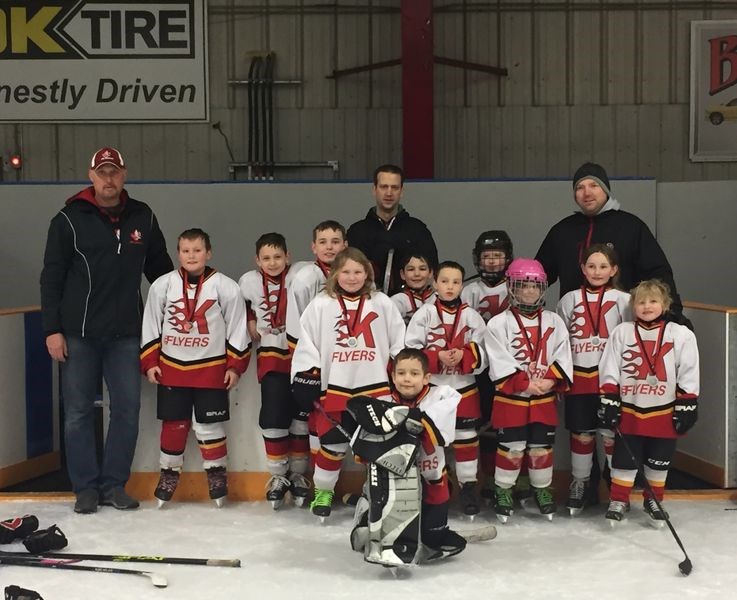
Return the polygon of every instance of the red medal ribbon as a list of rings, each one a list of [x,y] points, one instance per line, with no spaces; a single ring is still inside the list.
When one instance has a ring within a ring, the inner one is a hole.
[[[661,349],[665,328],[665,324],[661,323],[658,325],[659,331],[653,355],[652,356],[646,352],[644,344],[639,332],[639,324],[635,321],[634,334],[635,332],[636,341],[647,364],[649,373],[654,376],[656,376],[655,365],[655,361]]]
[[[599,337],[599,332],[602,314],[602,305],[605,291],[605,287],[603,286],[598,290],[592,290],[592,292],[597,294],[597,302],[596,322],[594,319],[588,300],[588,291],[586,286],[582,286],[581,289],[585,315],[588,319],[595,336]]]
[[[286,310],[286,297],[283,293],[285,285],[285,279],[288,267],[279,275],[278,281],[262,271],[262,281],[264,298],[269,306],[270,304],[270,295],[268,287],[268,282],[279,283],[276,305],[276,310],[268,313],[268,318],[271,328],[275,329],[284,326]]]
[[[347,328],[348,329],[349,337],[356,338],[354,333],[356,324],[359,322],[362,310],[366,296],[364,294],[360,297],[352,323],[351,321],[346,306],[345,301],[342,295],[338,293],[337,298],[340,305]]]
[[[183,283],[183,298],[185,302],[185,316],[186,320],[190,325],[190,329],[193,320],[202,286],[204,279],[205,271],[200,275],[196,285],[194,297],[192,301],[189,300],[188,289],[189,283],[188,278],[188,274],[183,267],[180,272]]]
[[[540,353],[541,348],[540,348],[539,343],[541,335],[541,311],[537,312],[538,325],[537,338],[533,345],[531,341],[527,330],[522,322],[516,309],[512,309],[512,313],[516,320],[531,358],[530,364],[537,363]]]
[[[442,307],[439,300],[436,300],[435,305],[438,316],[440,320],[442,331],[443,329],[443,336],[446,342],[446,349],[452,349],[451,345],[455,337],[457,329],[459,324],[461,311],[464,305],[460,303],[456,310],[452,327],[450,336],[446,335],[445,324],[442,313]]]

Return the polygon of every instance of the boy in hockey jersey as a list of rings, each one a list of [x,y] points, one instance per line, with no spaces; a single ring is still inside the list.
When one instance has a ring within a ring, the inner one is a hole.
[[[348,440],[338,426],[351,432],[355,424],[345,410],[348,398],[357,394],[389,400],[390,393],[387,369],[390,361],[404,346],[405,325],[396,307],[386,295],[373,289],[373,270],[369,261],[359,249],[348,247],[335,258],[325,289],[307,306],[300,320],[300,337],[293,356],[291,369],[294,395],[301,411],[309,413],[319,401],[319,410],[315,411],[315,425],[321,447],[315,458],[314,483],[314,499],[310,506],[311,511],[322,519],[330,516],[333,497],[343,458],[348,448]]]
[[[465,272],[461,265],[452,261],[444,261],[438,267],[435,287],[438,299],[432,304],[426,304],[419,308],[408,325],[405,342],[408,347],[423,349],[429,360],[431,380],[434,385],[448,385],[461,394],[461,400],[457,412],[454,447],[456,475],[460,486],[459,497],[463,512],[470,517],[476,516],[480,509],[476,493],[478,461],[478,428],[481,416],[479,395],[474,376],[482,372],[487,365],[483,344],[485,323],[479,314],[461,301],[460,296]]]
[[[447,385],[430,386],[431,376],[428,359],[422,349],[404,348],[396,356],[392,372],[393,389],[392,396],[393,402],[410,408],[410,416],[423,427],[419,434],[420,448],[416,462],[421,474],[422,497],[421,506],[416,508],[421,512],[421,530],[420,539],[423,545],[434,551],[433,559],[460,553],[466,547],[466,540],[448,527],[449,488],[444,449],[452,443],[455,433],[456,410],[461,398],[459,393]],[[363,551],[368,534],[368,503],[364,497],[358,502],[354,519],[355,525],[351,538],[354,551]],[[394,508],[390,506],[386,509],[390,511]]]
[[[151,285],[143,317],[141,359],[141,369],[151,383],[157,384],[157,417],[162,420],[160,465],[161,469],[160,479],[154,494],[161,506],[170,500],[176,488],[183,464],[183,455],[190,427],[195,431],[207,475],[210,498],[220,507],[227,494],[227,452],[224,422],[229,419],[228,391],[235,386],[248,365],[251,341],[246,326],[246,308],[237,283],[206,265],[212,255],[209,234],[197,228],[184,231],[179,237],[177,247],[180,269],[160,277]]]
[[[435,301],[435,293],[432,286],[433,272],[427,258],[419,254],[409,253],[401,263],[399,273],[404,285],[402,291],[390,297],[401,313],[407,324],[419,307],[426,303],[431,303]]]
[[[599,362],[611,332],[620,322],[632,320],[629,305],[630,295],[616,288],[618,268],[616,252],[606,244],[593,244],[583,252],[581,268],[585,277],[585,284],[579,289],[570,291],[562,297],[557,306],[557,312],[566,324],[571,344],[573,364],[573,386],[565,396],[565,425],[570,434],[572,478],[567,506],[572,516],[579,514],[583,509],[589,496],[598,501],[598,463],[594,465],[598,424],[597,412],[599,405],[599,383],[598,372]],[[607,429],[600,429],[609,468],[611,468],[611,456],[614,445],[614,432]]]
[[[644,474],[657,500],[662,501],[667,476],[678,438],[691,429],[697,420],[697,400],[699,392],[699,357],[695,335],[685,326],[663,320],[663,316],[669,309],[672,302],[668,286],[658,279],[640,282],[631,292],[631,304],[635,321],[623,323],[615,328],[604,351],[599,368],[601,391],[600,424],[617,432],[612,461],[610,501],[606,517],[612,525],[623,519],[637,472],[638,465],[642,465]],[[646,486],[644,493],[644,509],[654,526],[662,528],[668,515],[658,507]]]
[[[345,227],[336,221],[328,220],[316,225],[313,230],[313,239],[311,248],[316,260],[312,263],[299,270],[288,288],[287,298],[286,327],[286,336],[290,353],[293,354],[300,335],[300,319],[309,303],[323,290],[332,264],[337,254],[347,247]],[[314,465],[315,457],[320,448],[320,444],[315,428],[316,415],[310,413],[307,417],[309,434],[310,462]],[[308,414],[301,410],[298,419],[303,419]]]
[[[257,345],[257,376],[261,389],[261,409],[259,415],[259,423],[264,441],[267,466],[271,476],[266,486],[266,498],[275,510],[283,504],[286,492],[290,492],[296,505],[302,506],[310,487],[305,475],[308,465],[309,450],[306,417],[299,414],[291,391],[290,372],[291,355],[287,344],[285,328],[286,318],[287,292],[296,271],[289,266],[289,254],[284,236],[278,233],[268,233],[259,237],[256,243],[256,262],[259,268],[245,273],[238,282],[249,312],[249,333]]]
[[[513,244],[507,232],[502,230],[484,231],[479,235],[472,250],[473,262],[478,274],[465,283],[461,295],[461,300],[480,314],[486,323],[494,316],[505,310],[509,306],[505,275],[505,271],[513,259]],[[481,401],[482,429],[479,434],[479,456],[481,470],[487,480],[480,493],[486,502],[491,503],[494,498],[494,465],[496,453],[496,442],[495,433],[489,428],[493,398],[493,387],[487,369],[475,377]],[[516,488],[521,495],[530,491],[526,465],[524,463]]]
[[[524,459],[528,461],[530,483],[539,512],[552,520],[556,507],[551,488],[553,471],[553,447],[558,416],[555,395],[568,389],[572,378],[571,350],[565,324],[557,314],[542,309],[548,280],[540,263],[531,259],[519,258],[512,261],[506,272],[511,307],[490,320],[486,330],[485,343],[489,361],[489,374],[495,386],[491,425],[497,430],[497,454],[495,468],[495,511],[499,520],[504,524],[513,513],[513,499],[511,490],[517,479]]]

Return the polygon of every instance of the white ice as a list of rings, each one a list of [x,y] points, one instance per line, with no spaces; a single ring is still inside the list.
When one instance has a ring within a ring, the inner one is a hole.
[[[0,504],[0,520],[29,513],[37,516],[43,528],[56,523],[69,538],[68,552],[222,558],[240,558],[243,567],[233,568],[134,563],[76,563],[153,571],[167,577],[168,588],[156,589],[148,578],[104,573],[89,573],[0,565],[0,591],[12,584],[38,591],[45,600],[116,599],[261,599],[265,600],[338,599],[410,600],[424,597],[469,600],[477,598],[546,600],[551,599],[720,599],[737,597],[736,543],[737,539],[737,512],[730,501],[671,500],[665,503],[694,567],[689,578],[679,574],[678,565],[685,558],[668,529],[656,530],[649,526],[639,504],[633,496],[633,508],[621,525],[613,531],[603,517],[603,507],[597,507],[574,519],[560,511],[552,523],[519,509],[506,525],[497,524],[497,539],[470,545],[461,555],[436,564],[395,571],[364,562],[361,555],[351,551],[347,538],[353,512],[348,507],[338,507],[324,526],[306,510],[286,505],[276,513],[265,503],[232,503],[219,510],[207,503],[172,503],[161,511],[145,502],[139,510],[126,512],[103,506],[95,515],[75,515],[69,502],[3,500]],[[453,514],[451,525],[458,529],[470,529],[495,520],[492,513],[483,512],[472,524]],[[24,551],[19,543],[0,547],[4,551]]]

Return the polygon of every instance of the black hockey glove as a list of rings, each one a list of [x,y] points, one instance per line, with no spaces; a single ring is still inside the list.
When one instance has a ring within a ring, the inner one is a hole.
[[[38,592],[31,590],[22,588],[16,585],[12,585],[5,588],[4,593],[5,600],[43,600],[43,599]]]
[[[621,413],[621,396],[618,394],[604,394],[600,396],[600,405],[597,414],[599,421],[601,427],[607,429],[616,429],[619,424]]]
[[[696,398],[692,399],[677,399],[675,403],[674,410],[672,415],[673,425],[676,432],[682,435],[689,431],[695,424],[698,418],[697,403]]]
[[[67,539],[63,533],[55,524],[47,529],[36,531],[24,539],[23,543],[27,550],[32,554],[42,554],[46,552],[58,550],[62,549],[68,545]]]
[[[39,523],[37,517],[32,515],[24,515],[24,516],[5,520],[0,522],[0,544],[7,544],[24,538],[38,529]]]
[[[692,322],[681,312],[677,312],[668,311],[664,316],[665,322],[672,322],[681,325],[685,326],[693,332],[694,328]]]
[[[320,399],[321,389],[321,378],[319,370],[315,369],[316,370],[300,372],[295,375],[292,385],[292,390],[297,407],[302,414],[308,414],[314,409],[314,403]]]

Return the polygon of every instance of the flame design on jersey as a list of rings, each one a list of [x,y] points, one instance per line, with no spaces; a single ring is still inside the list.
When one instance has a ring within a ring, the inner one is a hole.
[[[533,361],[534,357],[530,353],[525,336],[527,336],[527,340],[538,340],[537,330],[538,331],[537,325],[533,326],[525,327],[525,330],[518,331],[512,339],[510,343],[513,353],[514,358],[522,365],[527,365]],[[554,327],[548,327],[540,338],[536,346],[540,346],[537,362],[540,365],[548,366],[547,347],[549,339],[554,332]],[[533,347],[532,350],[536,351],[538,347]]]
[[[361,321],[354,323],[354,337],[357,339],[363,337],[364,346],[367,348],[374,348],[376,347],[371,327],[371,323],[378,318],[378,313],[371,311],[362,316]],[[348,340],[351,336],[349,326],[355,319],[356,310],[347,310],[348,316],[348,320],[341,314],[336,321],[335,330],[337,334],[336,342],[336,346],[352,349],[353,347],[348,344]]]
[[[186,327],[189,323],[185,310],[187,304],[184,297],[171,302],[171,304],[168,309],[169,317],[167,321],[178,333],[187,334],[191,332],[191,327]],[[207,299],[197,309],[192,316],[191,322],[197,326],[197,330],[199,334],[209,334],[209,328],[207,323],[206,314],[207,310],[216,302],[212,299]]]
[[[433,327],[428,331],[427,338],[427,349],[441,350],[453,348],[462,349],[466,344],[465,338],[467,333],[472,329],[467,325],[460,327],[448,346],[446,338],[452,334],[452,324],[447,324],[443,323]]]
[[[488,322],[491,318],[504,311],[509,307],[509,298],[507,295],[500,303],[500,296],[496,295],[489,295],[482,298],[481,299],[478,304],[477,310],[481,315],[484,320]]]
[[[609,332],[606,320],[607,313],[616,305],[615,301],[607,301],[602,303],[601,310],[601,317],[599,320],[599,333],[595,334],[592,323],[590,323],[583,299],[574,306],[574,319],[571,324],[569,334],[571,338],[584,339],[588,339],[597,335],[604,339],[609,339]],[[597,307],[595,302],[589,302],[589,309],[592,316],[596,318],[595,311]]]
[[[628,349],[623,352],[622,357],[624,363],[621,369],[629,378],[640,381],[645,381],[650,372],[647,358],[642,352],[636,342],[627,346]],[[673,349],[674,345],[671,341],[662,344],[657,356],[653,359],[655,370],[655,374],[659,381],[663,382],[667,381],[667,377],[664,357]],[[651,340],[643,340],[645,351],[652,358],[656,342]]]

